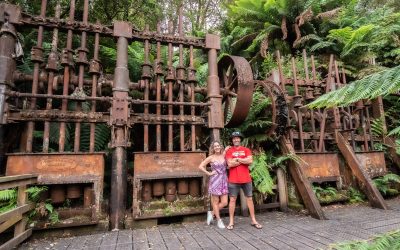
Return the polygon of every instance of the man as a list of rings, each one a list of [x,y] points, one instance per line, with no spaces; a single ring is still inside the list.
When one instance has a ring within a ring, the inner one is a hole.
[[[230,220],[227,229],[232,230],[234,226],[234,215],[236,204],[237,197],[241,188],[243,191],[245,196],[251,219],[251,225],[260,230],[263,227],[256,220],[255,216],[254,205],[252,197],[252,180],[250,174],[249,165],[253,162],[252,155],[250,149],[245,147],[241,145],[242,134],[237,131],[231,134],[231,138],[233,146],[228,149],[226,153],[226,159],[229,171],[228,183],[229,195],[230,199],[229,204],[229,214]]]

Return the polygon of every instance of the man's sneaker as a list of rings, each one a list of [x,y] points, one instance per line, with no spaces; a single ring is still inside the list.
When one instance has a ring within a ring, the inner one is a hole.
[[[223,219],[219,219],[217,223],[218,228],[223,229],[225,229],[225,226],[222,220]]]
[[[207,214],[207,225],[210,225],[211,222],[213,222],[213,215],[211,211],[208,211]]]

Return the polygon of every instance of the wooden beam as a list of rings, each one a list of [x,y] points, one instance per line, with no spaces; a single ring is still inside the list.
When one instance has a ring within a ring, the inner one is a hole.
[[[299,191],[303,201],[310,214],[314,218],[323,220],[327,219],[323,212],[320,204],[312,189],[311,184],[304,174],[302,170],[303,165],[301,162],[300,164],[293,161],[291,161],[289,165],[289,171],[295,183],[295,184]],[[281,150],[286,154],[295,154],[295,150],[290,142],[285,136],[280,137],[280,142]]]
[[[2,223],[8,220],[13,217],[18,216],[16,215],[21,215],[30,210],[34,208],[35,206],[35,204],[33,203],[30,203],[23,205],[1,214],[0,215],[0,223]]]
[[[397,154],[396,149],[397,146],[395,142],[395,139],[391,137],[387,136],[388,137],[384,137],[384,143],[388,146],[388,150],[391,157],[394,163],[399,167],[400,167],[400,156]]]
[[[37,182],[37,175],[27,174],[26,175],[22,175],[8,176],[0,177],[0,190],[2,190],[12,188],[19,186],[33,184]]]
[[[288,205],[288,197],[287,184],[286,177],[284,171],[280,168],[278,168],[276,172],[277,174],[278,192],[279,202],[281,211],[287,211]]]
[[[0,250],[8,250],[13,248],[17,246],[26,239],[32,234],[32,229],[28,229],[19,235],[8,241],[2,245],[0,246]]]
[[[364,187],[365,192],[370,202],[371,206],[387,210],[388,208],[382,196],[378,190],[373,184],[371,179],[364,169],[363,169],[361,164],[354,152],[347,139],[343,136],[341,132],[336,132],[336,140],[338,147],[352,171],[353,174]]]

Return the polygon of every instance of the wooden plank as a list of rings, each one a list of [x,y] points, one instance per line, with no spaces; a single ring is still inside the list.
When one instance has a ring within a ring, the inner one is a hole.
[[[276,172],[277,175],[278,189],[279,202],[281,211],[287,211],[288,205],[288,197],[287,184],[286,177],[284,171],[280,168],[278,168]]]
[[[364,169],[363,169],[359,160],[355,154],[347,139],[343,136],[341,132],[336,132],[336,141],[339,149],[344,157],[350,168],[355,177],[365,186],[365,192],[370,202],[371,206],[387,210],[388,208],[382,196],[378,190],[373,183],[371,179]]]
[[[0,190],[2,190],[17,187],[19,186],[32,184],[37,183],[37,175],[27,174],[26,175],[22,175],[8,176],[0,177]]]
[[[26,204],[28,198],[27,196],[26,189],[27,189],[26,185],[23,185],[18,187],[17,205],[20,206],[22,206]],[[17,223],[15,224],[14,231],[14,237],[15,237],[21,234],[25,231],[27,222],[28,221],[24,218]]]
[[[32,209],[36,206],[35,205],[34,203],[29,203],[24,205],[23,205],[13,209],[7,212],[0,214],[0,223],[2,223],[8,220],[9,219],[21,214],[23,214]]]
[[[0,233],[4,232],[6,230],[22,219],[22,215],[19,214],[17,215],[5,222],[0,225]]]
[[[32,234],[32,229],[29,229],[27,230],[0,246],[0,250],[8,250],[13,248],[17,246],[26,239]]]
[[[326,218],[323,212],[320,204],[312,189],[311,184],[304,174],[301,167],[298,163],[291,161],[289,167],[289,171],[294,181],[296,186],[298,189],[306,207],[309,211],[310,215],[314,218],[319,219],[326,219]],[[295,154],[295,151],[289,140],[283,135],[280,139],[280,145],[283,153],[288,154]]]

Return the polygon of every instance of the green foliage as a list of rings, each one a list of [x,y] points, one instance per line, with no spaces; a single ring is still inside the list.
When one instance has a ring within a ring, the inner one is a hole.
[[[368,76],[362,79],[353,82],[337,90],[328,93],[319,97],[319,98],[308,105],[311,108],[333,107],[336,106],[346,106],[363,99],[373,99],[377,97],[382,95],[386,95],[397,92],[400,88],[400,65]]]
[[[329,245],[329,249],[336,250],[361,250],[359,249],[368,250],[377,250],[396,249],[400,249],[400,230],[396,230],[391,232],[376,236],[368,240],[356,241],[347,242]]]
[[[348,190],[347,195],[350,199],[349,202],[351,203],[355,203],[364,202],[366,198],[366,197],[362,192],[355,188],[351,187]]]
[[[267,164],[267,156],[265,152],[261,152],[258,154],[253,156],[253,162],[250,167],[251,175],[253,179],[253,182],[256,188],[260,193],[265,194],[273,194],[273,192],[272,188],[274,184],[273,180],[270,174],[271,167]]]
[[[0,190],[0,214],[10,210],[16,207],[17,201],[17,192],[15,188],[13,189]]]
[[[399,191],[393,188],[393,184],[396,183],[400,183],[400,176],[397,175],[392,173],[390,173],[381,177],[375,178],[373,181],[373,183],[377,188],[383,195],[394,195],[399,193]]]

